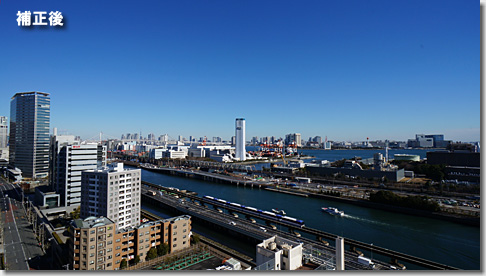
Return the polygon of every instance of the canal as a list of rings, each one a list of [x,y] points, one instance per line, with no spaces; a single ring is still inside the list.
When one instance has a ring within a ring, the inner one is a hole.
[[[463,269],[480,270],[480,227],[468,226],[436,219],[419,217],[356,206],[349,204],[314,198],[307,198],[268,191],[262,189],[216,183],[168,175],[142,170],[142,181],[198,192],[199,196],[208,195],[269,211],[273,208],[285,210],[288,216],[304,220],[306,226],[352,239],[376,245]],[[321,208],[329,206],[336,207],[346,213],[345,217],[337,217],[321,212]],[[194,225],[195,232],[207,232],[210,238],[220,241],[225,240],[224,236],[209,229],[203,229],[198,225]],[[235,248],[242,249],[243,253],[254,257],[253,247],[234,240]],[[153,210],[151,206],[143,206],[148,209]],[[363,252],[369,257],[371,252]],[[414,267],[406,264],[409,269]],[[386,262],[387,258],[380,258]]]

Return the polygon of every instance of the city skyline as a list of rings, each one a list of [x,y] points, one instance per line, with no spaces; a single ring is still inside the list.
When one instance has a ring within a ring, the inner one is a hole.
[[[219,2],[183,4],[151,1],[134,6],[122,1],[117,7],[92,1],[51,2],[23,1],[21,3],[7,2],[0,6],[0,22],[4,35],[12,38],[5,42],[0,72],[6,81],[0,83],[0,116],[10,117],[10,100],[14,93],[36,91],[49,93],[51,100],[51,128],[87,139],[98,136],[100,131],[118,140],[126,132],[189,137],[218,136],[228,141],[234,134],[234,118],[244,117],[247,121],[246,138],[268,136],[284,137],[289,133],[300,133],[305,141],[310,136],[322,136],[334,141],[395,140],[405,141],[414,137],[417,133],[445,135],[446,139],[457,141],[480,141],[479,36],[477,3],[470,1],[411,1],[396,3],[384,1],[334,3],[317,1],[299,5],[290,1],[277,4],[252,2],[236,3]],[[17,27],[16,12],[20,11],[61,11],[65,17],[65,26],[59,28]]]

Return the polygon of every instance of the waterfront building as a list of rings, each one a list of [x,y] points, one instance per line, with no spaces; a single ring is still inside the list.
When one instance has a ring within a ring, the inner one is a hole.
[[[323,144],[323,148],[326,150],[331,150],[332,144],[332,143],[330,140],[329,142],[326,135],[325,140]]]
[[[84,219],[77,219],[72,221],[68,230],[70,238],[68,242],[69,254],[69,263],[73,270],[116,270],[120,269],[121,261],[124,259],[128,261],[134,259],[138,254],[141,262],[145,261],[149,250],[165,243],[169,246],[169,253],[185,249],[190,247],[191,225],[191,217],[186,215],[166,219],[147,222],[135,227],[120,229],[117,228],[115,221],[105,217],[91,217]]]
[[[138,225],[140,220],[141,202],[140,204],[141,192],[141,169],[125,169],[122,162],[100,169],[83,171],[81,179],[81,190],[86,191],[81,194],[81,217],[86,218],[90,216],[104,216],[109,218],[114,221],[119,229]]]
[[[167,143],[169,141],[169,137],[168,134],[163,134],[165,135],[160,135],[159,137],[159,141],[163,143]]]
[[[299,133],[295,133],[291,134],[287,134],[285,140],[286,145],[296,144],[295,145],[295,146],[300,147],[302,147],[302,143],[301,134]]]
[[[424,135],[426,134],[416,134],[416,135],[415,139],[409,139],[407,145],[408,143],[408,147],[415,147],[430,148],[434,147],[435,148],[445,148],[449,146],[452,142],[453,141],[448,140],[444,140],[444,135],[442,134]]]
[[[89,144],[81,144],[75,140],[75,137],[70,135],[58,135],[55,128],[54,134],[51,138],[50,151],[50,164],[49,168],[50,176],[50,187],[60,195],[61,206],[79,206],[81,203],[82,186],[81,188],[81,177],[82,171],[89,170],[98,169],[106,166],[106,146],[100,145],[95,143]]]
[[[3,116],[0,116],[0,149],[8,148],[7,147],[8,128],[7,120],[7,117]]]
[[[235,157],[237,160],[244,161],[246,160],[245,137],[245,130],[246,126],[245,119],[243,118],[238,118],[236,119],[235,128],[235,134],[236,138],[235,149]]]
[[[258,137],[256,136],[254,137],[252,137],[251,142],[252,145],[254,146],[258,145]]]
[[[40,178],[47,177],[49,172],[49,135],[50,113],[50,97],[48,93],[38,92],[21,92],[14,95],[11,102],[9,154],[9,162],[11,166],[21,170],[23,177],[32,178]]]

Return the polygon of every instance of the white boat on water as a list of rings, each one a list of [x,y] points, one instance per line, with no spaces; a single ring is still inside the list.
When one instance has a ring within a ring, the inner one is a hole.
[[[322,211],[326,212],[332,215],[344,216],[342,215],[344,215],[344,211],[339,211],[337,208],[333,207],[321,207]]]
[[[273,212],[277,214],[286,215],[286,212],[284,210],[272,209]]]

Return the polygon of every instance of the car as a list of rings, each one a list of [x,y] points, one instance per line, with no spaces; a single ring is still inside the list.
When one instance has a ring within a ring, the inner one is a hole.
[[[259,227],[260,230],[264,232],[268,232],[267,231],[264,227]]]
[[[235,225],[237,224],[233,221],[229,222],[230,225]]]

